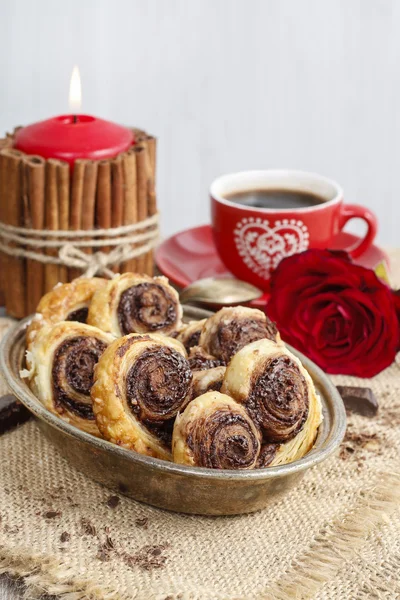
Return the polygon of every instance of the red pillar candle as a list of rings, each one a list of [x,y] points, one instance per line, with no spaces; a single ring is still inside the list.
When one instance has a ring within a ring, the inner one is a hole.
[[[14,147],[28,154],[36,154],[46,158],[55,158],[63,160],[73,165],[74,161],[79,158],[99,160],[113,157],[125,151],[135,142],[133,132],[127,128],[96,117],[85,115],[65,115],[44,120],[22,128],[15,133]]]

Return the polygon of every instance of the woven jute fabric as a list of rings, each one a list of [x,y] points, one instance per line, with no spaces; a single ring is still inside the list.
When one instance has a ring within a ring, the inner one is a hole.
[[[61,596],[67,600],[94,599],[180,600],[245,599],[286,600],[290,598],[343,599],[400,598],[400,484],[399,469],[400,447],[400,359],[399,355],[395,364],[370,381],[347,377],[333,377],[335,384],[370,385],[379,399],[379,414],[372,418],[349,415],[346,439],[337,455],[309,471],[295,489],[263,511],[249,515],[233,517],[204,517],[175,514],[150,507],[114,494],[74,470],[46,440],[34,421],[0,437],[0,572],[24,578],[27,597],[32,598],[45,592]],[[394,272],[400,284],[400,269],[395,268]],[[10,325],[3,319],[1,331]]]

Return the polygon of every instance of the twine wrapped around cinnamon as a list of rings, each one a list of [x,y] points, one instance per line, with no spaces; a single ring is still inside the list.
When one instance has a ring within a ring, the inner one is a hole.
[[[112,159],[97,161],[77,159],[72,169],[63,161],[28,155],[14,149],[12,134],[0,140],[0,293],[10,315],[20,318],[34,311],[42,295],[59,282],[63,283],[81,275],[92,276],[96,274],[110,277],[117,272],[135,271],[153,275],[152,251],[158,238],[158,218],[155,191],[155,138],[138,129],[134,130],[136,144],[126,152]]]

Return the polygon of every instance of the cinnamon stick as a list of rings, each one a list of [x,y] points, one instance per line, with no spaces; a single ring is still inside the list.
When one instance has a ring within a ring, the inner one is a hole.
[[[121,226],[123,224],[124,210],[124,200],[123,177],[122,158],[120,154],[111,162],[112,188],[112,208],[111,223],[113,228]],[[121,265],[117,264],[110,268],[116,273],[118,273]]]
[[[156,179],[156,138],[153,136],[148,136],[147,141],[147,146],[149,151],[149,155],[151,168],[152,177],[154,185],[155,187]]]
[[[138,221],[140,221],[147,216],[147,168],[148,164],[146,159],[147,151],[146,144],[142,142],[135,148],[137,175],[137,199]],[[143,254],[137,257],[137,271],[140,273],[144,273],[145,269],[145,258]],[[138,233],[142,233],[144,231],[139,229]]]
[[[111,228],[111,203],[112,199],[111,192],[111,168],[109,160],[99,161],[98,168],[97,189],[96,210],[96,222],[99,228]],[[104,252],[109,252],[109,246],[105,246],[100,248]]]
[[[45,227],[47,230],[56,231],[59,229],[59,216],[58,193],[58,180],[57,175],[58,161],[53,159],[48,159],[46,167],[45,198]],[[59,266],[56,264],[45,264],[45,291],[48,292],[59,282]],[[58,252],[56,249],[48,248],[45,253],[51,256],[57,256]]]
[[[69,230],[70,193],[70,171],[68,163],[60,160],[57,165],[58,196],[59,224],[59,230]],[[61,265],[59,267],[59,281],[65,284],[68,280],[68,267]]]
[[[69,218],[70,222],[70,229],[75,231],[81,229],[81,220],[83,197],[83,190],[85,166],[87,161],[82,159],[77,159],[74,164],[72,179],[71,199],[70,208],[70,214]],[[79,269],[73,268],[69,268],[68,271],[69,280],[79,277],[80,273]]]
[[[26,184],[26,189],[28,198],[29,216],[30,227],[33,229],[44,229],[45,185],[45,160],[39,156],[24,156],[24,177]],[[37,261],[31,259],[27,259],[26,264],[26,277],[27,289],[26,293],[27,301],[27,312],[31,313],[35,311],[40,299],[44,293],[44,265]],[[41,252],[39,248],[35,248],[35,252]]]
[[[4,138],[1,138],[0,141],[0,150],[4,149],[5,148],[10,148],[12,145],[12,139],[8,136]]]
[[[137,176],[137,193],[138,215],[138,220],[139,222],[145,219],[148,215],[148,193],[149,181],[151,178],[151,169],[148,150],[147,146],[147,142],[143,141],[140,146],[136,146]],[[139,273],[146,273],[147,263],[146,255],[142,254],[137,259],[137,268]],[[142,232],[146,230],[144,229],[139,231]]]
[[[143,140],[147,137],[147,133],[143,130],[138,128],[132,128],[131,130],[133,134],[136,144],[140,143]]]
[[[137,205],[137,165],[136,156],[134,150],[131,150],[123,155],[122,160],[123,173],[124,191],[124,224],[126,225],[136,223],[138,218]],[[124,264],[123,271],[137,271],[137,259],[131,259]]]
[[[151,171],[151,176],[148,182],[148,209],[147,216],[153,216],[157,211],[156,192],[155,188],[156,184],[156,138],[152,136],[148,136],[147,142]],[[145,261],[145,269],[146,273],[152,276],[154,273],[154,253],[152,249],[146,254]]]
[[[83,186],[83,198],[81,218],[81,229],[90,230],[94,228],[95,218],[95,209],[96,191],[97,177],[98,163],[94,161],[87,161],[85,166]],[[92,252],[90,248],[84,250],[89,252]]]
[[[10,148],[4,148],[0,153],[1,169],[1,185],[0,192],[2,208],[2,221],[7,224],[17,226],[22,226],[23,210],[21,193],[22,189],[22,153],[17,150]],[[18,318],[22,318],[25,314],[25,268],[24,261],[18,258],[8,255],[4,255],[2,261],[4,269],[3,290],[5,294],[5,303],[7,312],[12,316]]]

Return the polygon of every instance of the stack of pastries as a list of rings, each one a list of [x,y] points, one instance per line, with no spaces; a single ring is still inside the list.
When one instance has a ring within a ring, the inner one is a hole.
[[[205,320],[184,324],[178,295],[165,278],[126,273],[109,280],[79,278],[70,283],[57,286],[42,298],[27,332],[26,368],[22,373],[34,393],[47,409],[82,430],[143,454],[187,465],[223,469],[251,469],[284,464],[302,457],[312,448],[322,419],[320,400],[309,375],[300,362],[284,345],[275,326],[262,311],[245,307],[224,308]]]

